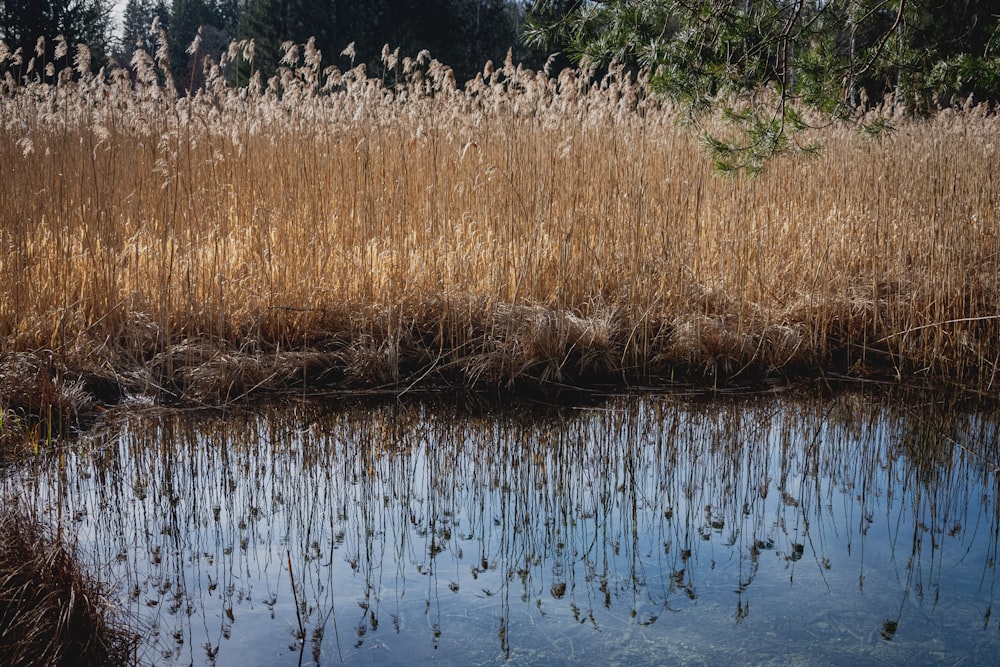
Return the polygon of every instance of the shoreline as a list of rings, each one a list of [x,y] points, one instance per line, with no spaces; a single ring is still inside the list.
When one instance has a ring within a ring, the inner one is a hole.
[[[757,387],[821,382],[848,383],[873,381],[891,386],[924,386],[972,398],[989,399],[996,372],[961,378],[920,368],[921,357],[907,358],[887,344],[891,336],[874,332],[869,336],[882,344],[866,347],[850,340],[838,341],[828,332],[809,332],[807,323],[762,328],[726,327],[724,318],[693,316],[663,326],[644,351],[629,347],[629,333],[636,325],[611,318],[586,318],[539,307],[522,308],[522,317],[512,316],[510,307],[497,310],[504,316],[484,319],[476,327],[480,332],[499,331],[504,335],[448,336],[440,319],[419,324],[402,316],[394,333],[374,326],[363,334],[333,330],[294,350],[247,340],[238,345],[201,337],[176,341],[159,349],[121,349],[106,355],[99,365],[79,351],[91,348],[88,344],[63,355],[49,350],[0,353],[0,406],[25,416],[59,414],[78,419],[129,400],[164,405],[219,407],[290,392],[351,393],[400,397],[409,393],[444,392],[462,394],[565,394],[643,389]],[[808,340],[824,340],[827,349],[808,349]]]

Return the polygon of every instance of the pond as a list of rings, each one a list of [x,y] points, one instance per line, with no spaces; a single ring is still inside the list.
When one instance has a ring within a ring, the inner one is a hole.
[[[709,399],[681,394],[622,396],[575,408],[522,404],[469,408],[439,401],[340,406],[307,400],[221,412],[132,409],[57,452],[5,473],[3,486],[28,496],[42,514],[75,528],[85,554],[130,610],[144,641],[139,658],[162,665],[409,664],[436,661],[448,664],[823,664],[992,663],[1000,649],[1000,617],[991,615],[997,576],[999,415],[912,398],[847,392],[824,397],[785,393]]]

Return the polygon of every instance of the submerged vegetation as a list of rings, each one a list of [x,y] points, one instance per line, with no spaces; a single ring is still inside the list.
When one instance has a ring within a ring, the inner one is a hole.
[[[1000,361],[997,145],[1000,120],[982,109],[945,110],[929,121],[897,121],[893,134],[873,143],[837,127],[811,131],[825,148],[818,160],[777,159],[757,178],[715,176],[694,135],[679,124],[684,115],[648,92],[647,80],[613,69],[597,81],[568,70],[556,77],[502,63],[458,89],[450,70],[424,52],[411,59],[385,49],[383,71],[323,69],[312,45],[286,45],[284,66],[272,80],[227,81],[233,62],[252,59],[252,44],[233,44],[193,97],[175,94],[162,36],[157,58],[138,50],[132,69],[90,74],[87,50],[60,50],[48,82],[7,79],[0,87],[0,405],[32,411],[82,412],[127,394],[167,401],[218,403],[259,391],[289,388],[410,388],[701,382],[836,375],[935,381],[982,393],[994,387]],[[18,70],[6,52],[5,71]]]

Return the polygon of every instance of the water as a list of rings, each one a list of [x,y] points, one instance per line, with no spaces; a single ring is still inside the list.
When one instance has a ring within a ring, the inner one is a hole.
[[[668,664],[991,664],[1000,650],[1000,616],[993,616],[1000,509],[997,504],[998,416],[913,398],[904,402],[854,393],[828,398],[765,396],[705,400],[677,395],[616,398],[596,406],[575,408],[499,407],[476,411],[416,403],[340,408],[307,402],[220,414],[154,410],[128,413],[54,456],[8,473],[3,485],[34,497],[39,510],[76,528],[82,547],[131,612],[145,638],[140,658],[162,665],[403,664]]]

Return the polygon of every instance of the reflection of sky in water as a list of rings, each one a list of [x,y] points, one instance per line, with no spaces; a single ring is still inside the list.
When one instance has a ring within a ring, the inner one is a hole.
[[[248,664],[287,664],[299,661],[299,619],[305,631],[303,662],[408,664],[414,661],[548,663],[776,662],[812,664],[991,661],[1000,649],[1000,617],[989,616],[996,582],[997,516],[997,423],[985,417],[913,404],[879,406],[855,394],[821,402],[765,398],[690,403],[676,397],[616,400],[601,407],[540,413],[517,408],[484,418],[413,405],[332,411],[309,405],[222,417],[175,413],[131,416],[117,434],[95,437],[65,456],[63,482],[54,467],[37,481],[39,502],[51,506],[62,491],[64,516],[73,518],[82,538],[153,638],[144,657],[165,664]]]

